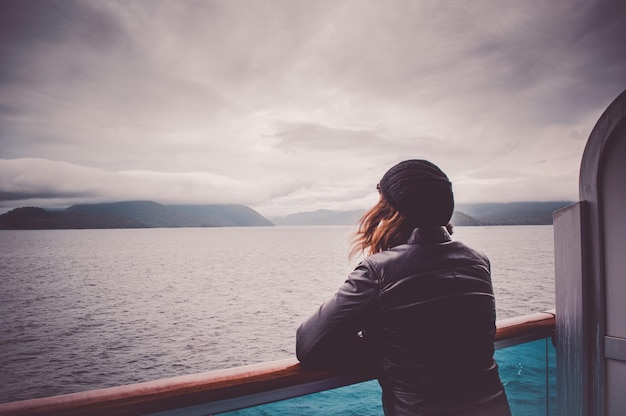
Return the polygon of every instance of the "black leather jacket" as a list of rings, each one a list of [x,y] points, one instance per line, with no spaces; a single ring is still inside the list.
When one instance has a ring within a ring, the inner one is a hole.
[[[508,406],[493,358],[495,327],[495,304],[490,274],[490,264],[486,256],[457,241],[452,241],[445,227],[416,228],[407,243],[368,257],[360,263],[333,297],[323,304],[316,313],[300,325],[297,331],[296,354],[303,365],[316,367],[359,366],[374,365],[383,391],[383,405],[386,415],[407,414],[431,414],[430,411],[448,409],[451,414],[475,414],[458,409],[475,408],[477,414],[508,414]],[[481,404],[493,410],[501,404],[500,411],[486,413]]]

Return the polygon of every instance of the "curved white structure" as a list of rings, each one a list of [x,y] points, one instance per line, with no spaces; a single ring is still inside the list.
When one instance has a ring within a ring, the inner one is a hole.
[[[580,202],[556,212],[554,216],[556,282],[556,299],[558,374],[558,413],[563,416],[584,415],[626,415],[626,303],[626,90],[605,111],[592,131],[583,155],[580,172]]]

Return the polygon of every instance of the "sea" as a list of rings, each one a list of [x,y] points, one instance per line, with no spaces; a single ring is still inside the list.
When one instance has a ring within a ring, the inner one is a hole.
[[[360,260],[348,258],[351,237],[356,229],[351,226],[278,226],[256,227],[78,230],[0,230],[0,403],[127,384],[293,357],[296,327],[331,296]],[[487,227],[455,227],[453,237],[483,252],[490,257],[498,320],[554,308],[553,226],[491,226]]]

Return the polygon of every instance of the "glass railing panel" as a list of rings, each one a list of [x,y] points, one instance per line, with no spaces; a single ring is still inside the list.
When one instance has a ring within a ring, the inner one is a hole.
[[[301,415],[383,415],[381,400],[381,388],[376,380],[355,384],[281,401],[230,412],[220,413],[220,415],[237,416],[258,416]]]
[[[500,375],[508,396],[513,416],[521,416],[556,415],[556,351],[549,338],[517,345],[497,350],[495,356],[500,368]],[[381,390],[377,381],[373,380],[308,395],[231,412],[221,413],[221,415],[235,416],[305,414],[362,415],[382,415]]]
[[[513,416],[556,415],[556,352],[550,338],[546,338],[502,349],[496,351],[495,357],[499,365],[500,376],[506,390]]]

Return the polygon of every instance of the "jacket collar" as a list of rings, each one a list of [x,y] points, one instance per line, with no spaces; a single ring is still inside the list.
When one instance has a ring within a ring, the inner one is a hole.
[[[408,240],[408,244],[437,244],[451,241],[451,238],[445,226],[432,226],[428,227],[423,227],[415,228],[412,233]]]

